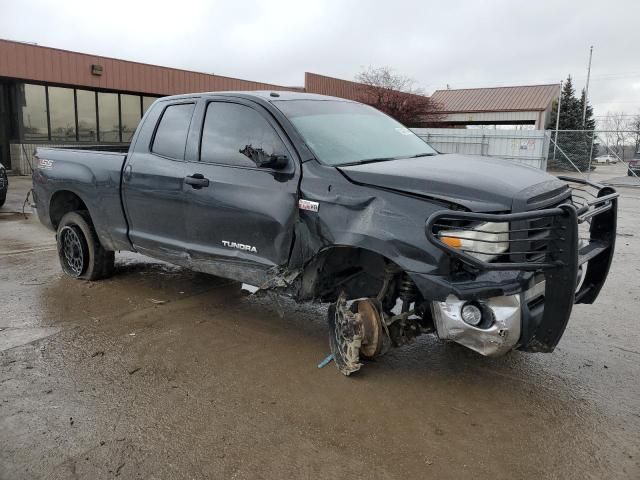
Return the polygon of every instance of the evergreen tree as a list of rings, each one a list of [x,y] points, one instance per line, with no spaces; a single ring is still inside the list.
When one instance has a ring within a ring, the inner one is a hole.
[[[571,170],[575,168],[572,163],[582,171],[587,170],[589,163],[589,155],[595,156],[597,151],[597,144],[593,143],[593,149],[590,144],[595,140],[592,132],[581,132],[581,130],[594,130],[596,126],[592,108],[588,101],[584,126],[582,120],[586,92],[582,90],[580,99],[577,98],[570,74],[563,84],[560,100],[560,114],[557,139],[554,134],[552,138],[557,141],[557,145],[562,152],[556,154],[555,166]],[[555,130],[558,102],[554,102],[547,129]]]
[[[593,109],[590,103],[587,98],[587,103],[585,120],[584,124],[581,128],[585,130],[595,130],[596,126],[596,122],[593,113]],[[584,109],[585,97],[587,96],[584,88],[581,93],[581,97],[579,101],[579,105],[581,116]]]

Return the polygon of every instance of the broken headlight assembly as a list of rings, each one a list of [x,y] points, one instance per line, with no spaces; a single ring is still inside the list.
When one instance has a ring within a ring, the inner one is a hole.
[[[509,223],[505,222],[484,222],[462,227],[455,227],[451,229],[445,228],[438,231],[438,236],[439,240],[450,247],[460,250],[484,262],[489,262],[495,259],[502,254],[507,252],[509,248]]]

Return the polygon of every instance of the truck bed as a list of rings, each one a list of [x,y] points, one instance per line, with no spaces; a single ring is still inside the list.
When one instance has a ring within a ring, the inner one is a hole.
[[[131,246],[127,236],[128,228],[123,209],[120,192],[121,174],[127,155],[125,146],[106,146],[98,150],[94,147],[54,148],[40,148],[36,149],[33,179],[33,190],[37,212],[41,222],[54,230],[57,216],[56,205],[63,201],[70,201],[74,195],[83,199],[84,203],[92,218],[100,242],[109,250],[130,250]]]

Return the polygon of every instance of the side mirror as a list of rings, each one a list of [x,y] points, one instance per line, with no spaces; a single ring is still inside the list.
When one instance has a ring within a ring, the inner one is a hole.
[[[258,166],[263,166],[278,170],[282,169],[286,167],[288,163],[288,157],[285,155],[275,155],[269,155],[267,161],[263,164]]]
[[[257,167],[264,168],[281,169],[287,166],[288,162],[288,157],[285,155],[269,155],[261,148],[255,148],[250,145],[246,145],[244,148],[239,150],[239,152],[251,159],[255,163]]]

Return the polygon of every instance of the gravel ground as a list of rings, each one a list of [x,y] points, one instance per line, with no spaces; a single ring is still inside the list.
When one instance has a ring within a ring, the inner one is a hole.
[[[369,478],[508,479],[531,478],[640,478],[640,338],[638,324],[640,260],[640,189],[621,188],[617,251],[608,282],[594,306],[577,305],[561,342],[553,354],[514,353],[492,360],[427,336],[370,364],[352,378],[342,377],[332,365],[320,370],[315,366],[329,352],[323,307],[283,302],[284,318],[267,298],[246,295],[236,283],[188,271],[133,254],[117,255],[117,275],[96,284],[69,279],[60,272],[52,232],[19,213],[30,179],[11,177],[10,198],[0,214],[0,479],[63,479],[142,478],[146,479],[263,478]]]

